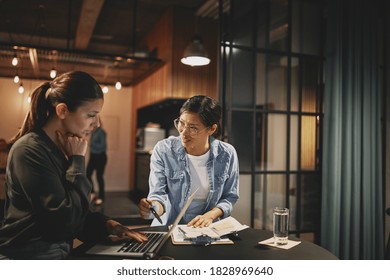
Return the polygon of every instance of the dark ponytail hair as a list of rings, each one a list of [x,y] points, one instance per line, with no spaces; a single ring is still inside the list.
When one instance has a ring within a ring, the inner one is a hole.
[[[201,95],[197,95],[199,96],[194,96],[185,101],[180,110],[180,115],[184,112],[190,112],[197,113],[200,117],[203,123],[206,127],[210,127],[215,124],[217,125],[217,129],[212,136],[218,139],[221,135],[221,123],[222,109],[218,102],[212,98],[207,96]]]
[[[31,102],[30,109],[26,116],[21,128],[17,134],[10,141],[12,144],[24,135],[38,128],[42,128],[46,123],[55,113],[55,108],[59,103],[63,103],[67,105],[69,111],[73,112],[75,111],[86,102],[98,99],[103,99],[103,94],[100,86],[96,80],[87,73],[79,71],[71,71],[63,74],[54,79],[52,82],[44,82],[33,91],[31,95]]]

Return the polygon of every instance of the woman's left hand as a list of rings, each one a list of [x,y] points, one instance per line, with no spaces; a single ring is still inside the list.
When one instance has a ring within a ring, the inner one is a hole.
[[[191,226],[196,228],[199,227],[201,227],[200,228],[209,226],[213,221],[213,219],[206,214],[202,215],[199,215],[197,216],[188,223],[187,226]]]
[[[197,227],[206,227],[210,225],[213,221],[219,217],[223,216],[223,214],[222,210],[217,207],[216,207],[211,210],[207,212],[202,215],[198,215],[187,224],[188,226]]]
[[[88,148],[88,142],[84,139],[80,137],[74,135],[70,136],[63,135],[60,131],[56,131],[58,141],[62,149],[68,157],[72,156],[73,155],[78,155],[85,156]]]

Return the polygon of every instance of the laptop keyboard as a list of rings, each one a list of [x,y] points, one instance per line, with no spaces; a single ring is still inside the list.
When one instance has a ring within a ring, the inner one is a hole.
[[[148,233],[143,233],[148,237],[148,241],[141,243],[138,242],[134,240],[130,240],[125,243],[118,251],[119,252],[127,253],[129,252],[133,252],[140,253],[149,252],[152,247],[161,240],[166,233],[158,233],[146,232]]]

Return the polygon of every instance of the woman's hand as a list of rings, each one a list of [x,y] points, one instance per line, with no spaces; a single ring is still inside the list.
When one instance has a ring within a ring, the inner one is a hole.
[[[198,215],[187,224],[189,226],[196,227],[200,227],[200,228],[209,226],[213,221],[214,219],[205,215]]]
[[[149,200],[145,198],[142,198],[139,203],[139,205],[138,203],[139,213],[143,219],[153,219],[154,217],[150,209],[151,208],[153,207],[154,209],[160,217],[163,213],[164,215],[164,208],[161,203],[156,200]]]
[[[107,222],[107,226],[108,230],[111,234],[115,235],[120,238],[131,238],[137,241],[138,242],[144,242],[148,239],[146,235],[140,232],[134,231],[129,230],[129,229],[118,222],[113,220],[108,220]]]
[[[202,215],[199,215],[197,216],[188,223],[187,226],[198,227],[206,227],[210,225],[214,220],[223,215],[223,211],[220,209],[216,207]]]
[[[87,151],[88,146],[88,142],[84,139],[77,136],[64,136],[60,131],[56,131],[57,135],[57,138],[60,145],[65,154],[69,157],[73,155],[78,155],[85,156]]]

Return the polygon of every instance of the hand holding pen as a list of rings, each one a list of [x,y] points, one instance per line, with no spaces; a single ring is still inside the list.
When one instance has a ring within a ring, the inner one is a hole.
[[[142,218],[147,219],[153,218],[153,216],[158,220],[162,225],[163,223],[155,208],[153,208],[157,206],[157,209],[159,209],[160,205],[161,204],[157,201],[152,201],[148,200],[145,198],[144,198],[140,200],[139,207],[139,212]],[[153,215],[152,217],[151,214]]]
[[[153,207],[152,202],[151,204],[148,200],[148,202],[150,206],[150,210],[155,217],[160,223],[160,224],[164,224],[163,223],[160,217],[157,213]]]

